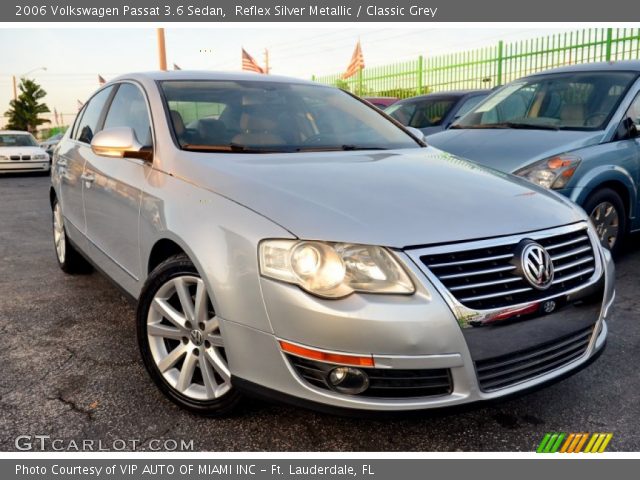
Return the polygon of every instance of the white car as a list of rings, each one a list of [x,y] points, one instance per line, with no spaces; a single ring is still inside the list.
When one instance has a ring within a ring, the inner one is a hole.
[[[45,150],[38,146],[36,139],[28,132],[20,131],[0,130],[0,173],[5,172],[33,172],[37,171],[46,172],[50,171],[50,159]]]

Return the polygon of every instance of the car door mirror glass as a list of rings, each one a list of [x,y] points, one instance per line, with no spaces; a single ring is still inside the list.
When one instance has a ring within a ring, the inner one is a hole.
[[[103,130],[95,134],[91,142],[91,150],[97,155],[105,157],[118,158],[139,158],[147,161],[151,160],[151,153],[149,149],[140,144],[133,129],[129,127],[115,127]]]

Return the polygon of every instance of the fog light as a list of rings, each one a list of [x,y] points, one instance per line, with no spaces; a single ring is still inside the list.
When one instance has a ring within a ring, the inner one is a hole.
[[[369,386],[369,380],[367,374],[363,371],[359,369],[350,367],[338,367],[330,370],[328,377],[328,383],[333,389],[341,393],[350,394],[358,394],[364,392]]]

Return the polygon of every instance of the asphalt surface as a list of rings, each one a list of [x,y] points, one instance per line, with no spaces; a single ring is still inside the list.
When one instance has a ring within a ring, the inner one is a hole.
[[[57,265],[51,237],[47,176],[0,176],[0,450],[14,450],[17,435],[49,435],[67,442],[87,440],[102,441],[104,447],[113,448],[115,440],[136,441],[138,450],[151,448],[150,440],[192,440],[196,450],[233,451],[533,451],[546,431],[614,433],[608,451],[640,451],[640,376],[638,368],[640,356],[640,237],[631,238],[626,253],[617,264],[617,302],[610,324],[608,347],[598,361],[574,376],[542,390],[496,404],[476,406],[462,410],[407,415],[390,418],[345,418],[254,400],[247,400],[239,413],[228,419],[207,419],[184,412],[163,397],[150,380],[140,360],[135,337],[134,309],[118,290],[98,273],[75,276],[64,275]]]

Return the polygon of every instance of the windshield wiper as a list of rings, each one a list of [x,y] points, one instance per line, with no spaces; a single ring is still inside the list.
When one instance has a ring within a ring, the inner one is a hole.
[[[361,145],[349,144],[342,144],[344,145],[324,146],[302,146],[295,149],[296,152],[311,152],[318,151],[316,152],[337,151],[345,151],[368,150],[388,150],[387,148],[383,147],[365,146]]]
[[[280,153],[289,152],[290,150],[266,147],[252,147],[233,143],[229,143],[231,144],[217,145],[183,144],[182,148],[189,151],[208,152],[244,153]]]
[[[454,129],[525,129],[552,130],[556,131],[561,129],[559,127],[551,125],[539,124],[524,123],[510,122],[503,122],[499,123],[495,123],[472,125],[454,125],[449,128]]]

